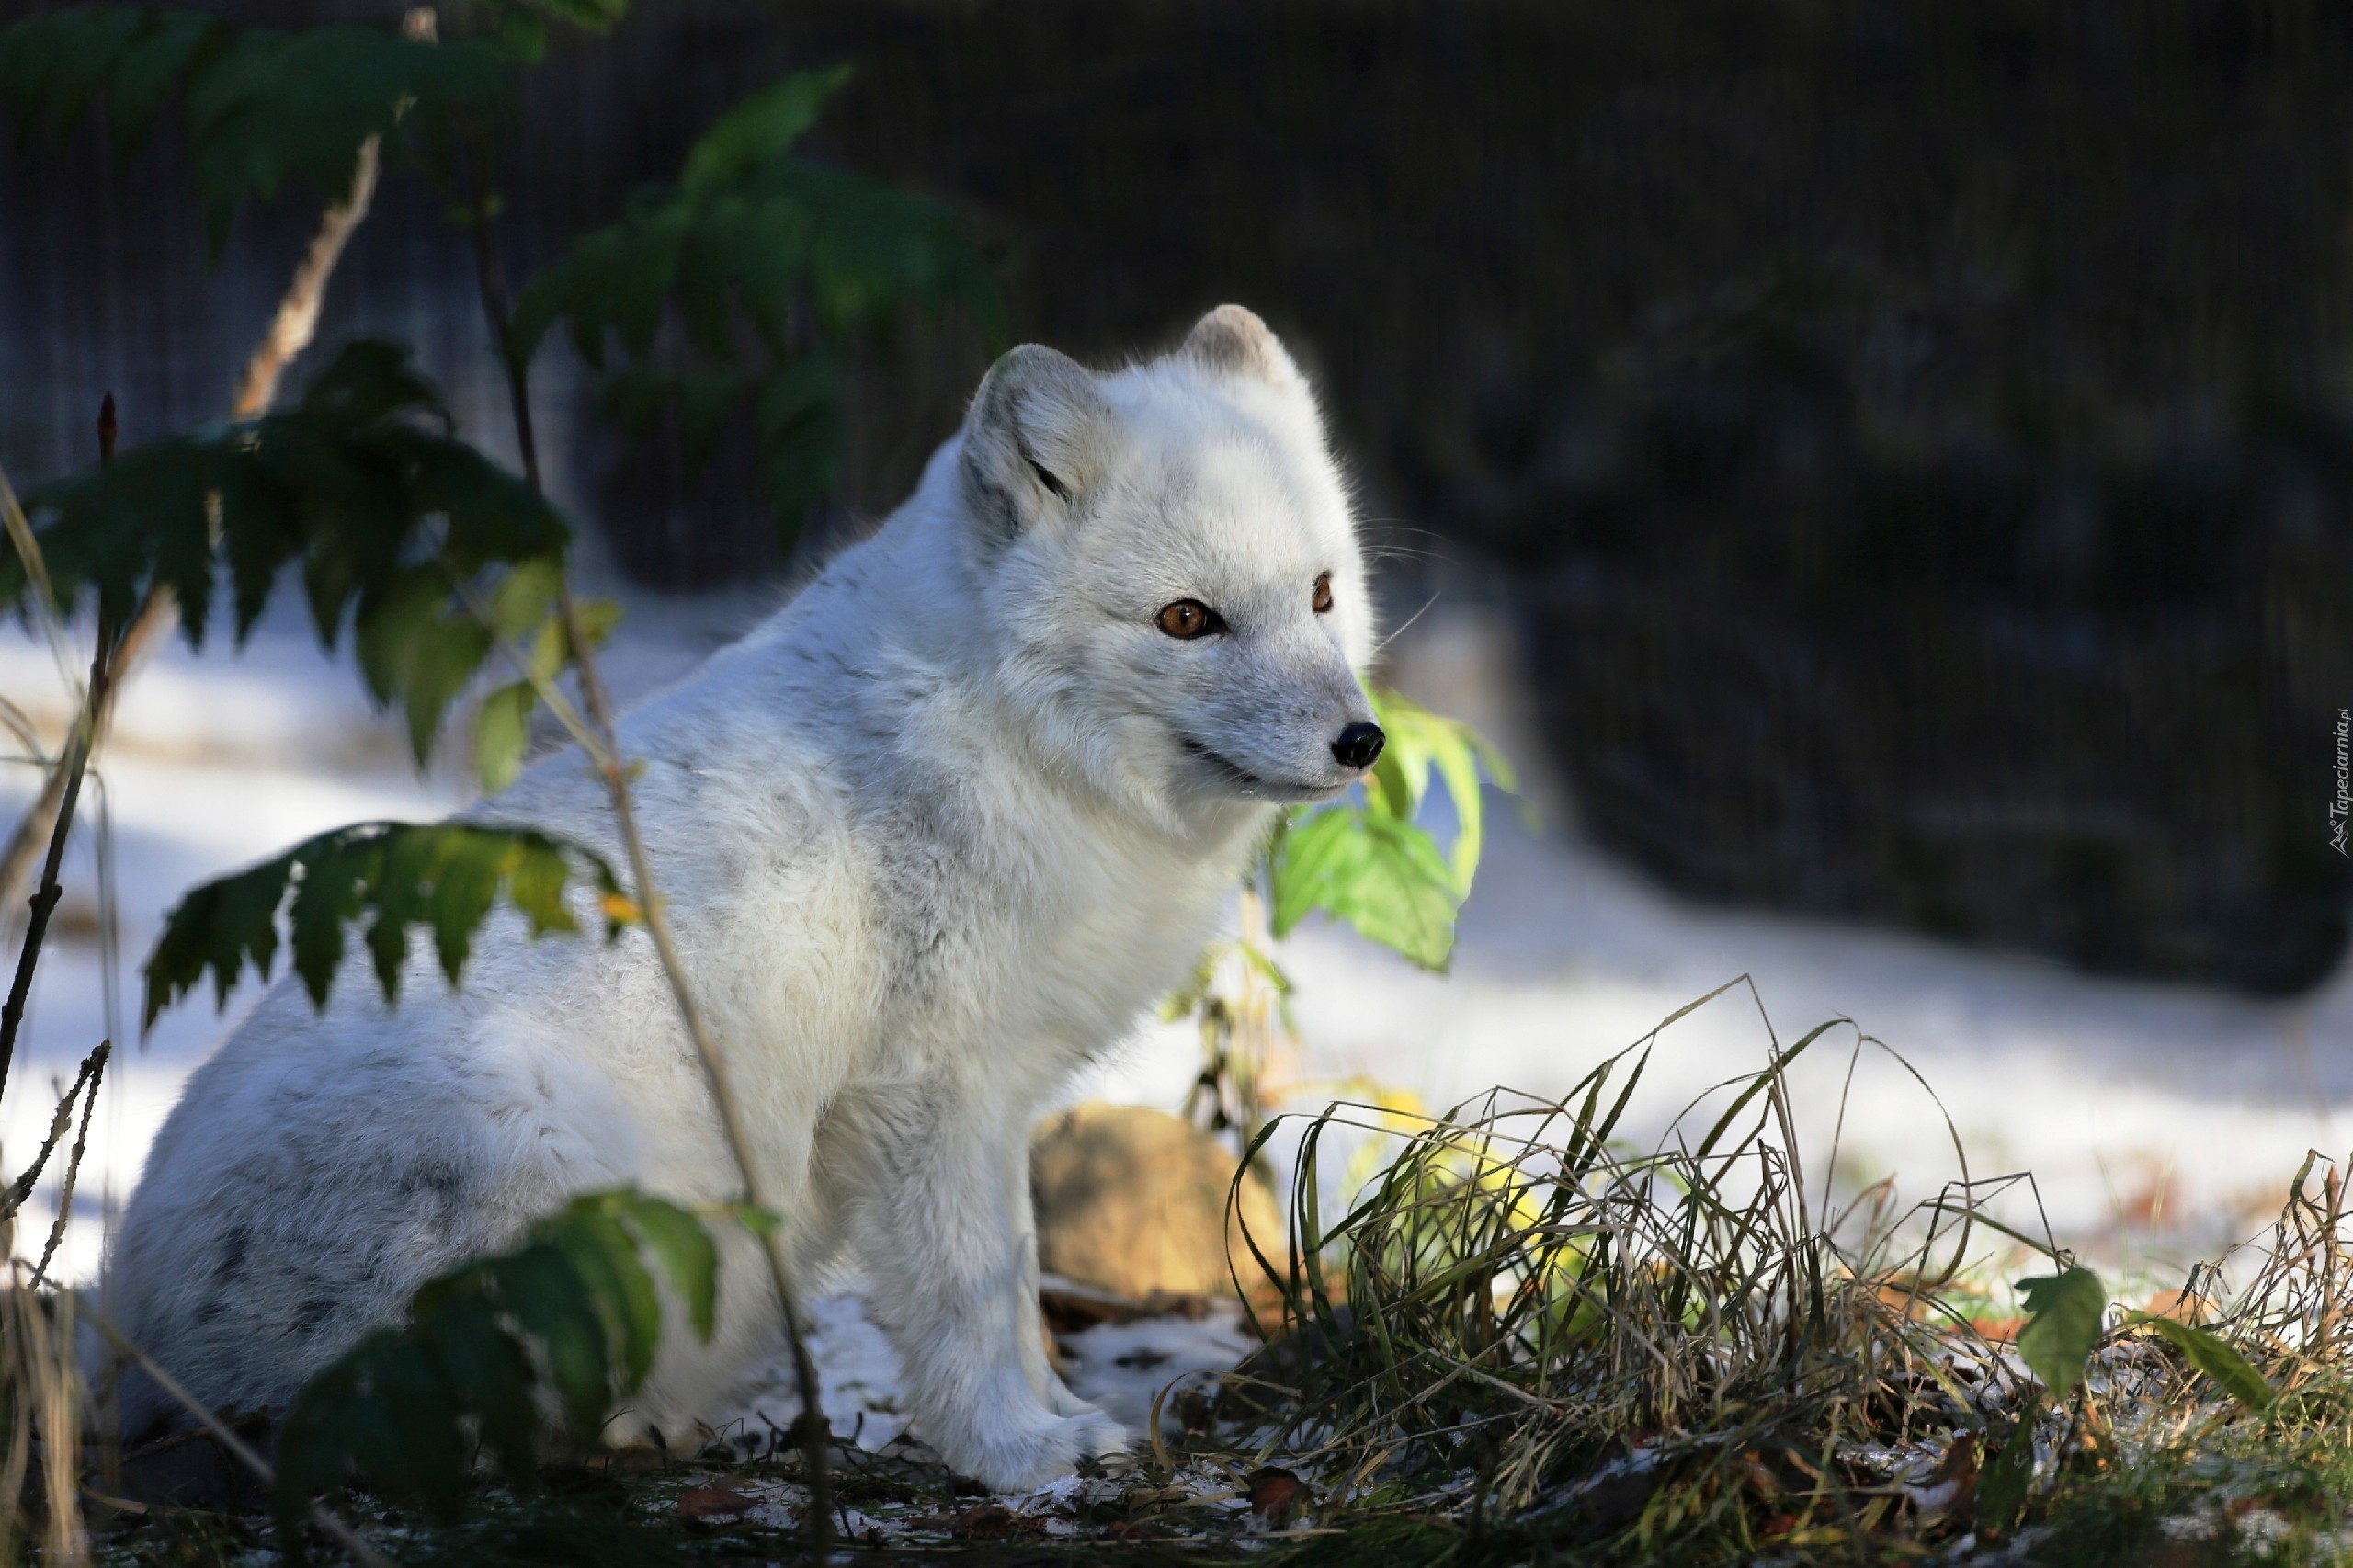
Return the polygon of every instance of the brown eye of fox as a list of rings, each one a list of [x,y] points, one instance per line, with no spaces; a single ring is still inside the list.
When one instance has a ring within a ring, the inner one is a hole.
[[[1313,588],[1312,608],[1315,613],[1322,614],[1331,610],[1334,602],[1330,587],[1331,573],[1325,572],[1316,578]]]
[[[1192,640],[1216,629],[1219,622],[1215,613],[1198,600],[1188,598],[1173,602],[1161,609],[1154,619],[1158,628],[1167,635],[1182,640]]]

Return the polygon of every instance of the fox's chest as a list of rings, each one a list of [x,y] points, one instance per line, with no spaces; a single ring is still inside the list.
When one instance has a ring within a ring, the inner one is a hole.
[[[900,1025],[930,1036],[1015,1035],[1052,1042],[1082,1056],[1097,1051],[1130,1030],[1141,1011],[1181,983],[1215,929],[1232,894],[1233,872],[1221,864],[1176,863],[1166,856],[1099,852],[1027,860],[1010,856],[979,863],[937,853],[908,858],[884,892],[892,1005]]]

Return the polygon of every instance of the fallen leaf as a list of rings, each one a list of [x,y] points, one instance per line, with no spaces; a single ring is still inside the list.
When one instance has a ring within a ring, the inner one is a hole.
[[[1015,1533],[1022,1524],[1011,1511],[1000,1504],[987,1503],[972,1508],[957,1518],[951,1528],[951,1534],[962,1539],[995,1539]]]
[[[1906,1483],[1903,1491],[1924,1515],[1935,1516],[1966,1510],[1974,1504],[1978,1473],[1977,1437],[1973,1432],[1962,1432],[1952,1437],[1936,1471],[1924,1483]]]
[[[1252,1511],[1262,1527],[1268,1529],[1282,1529],[1307,1498],[1307,1488],[1296,1474],[1285,1469],[1269,1467],[1256,1471],[1249,1479],[1248,1501]]]
[[[724,1487],[712,1485],[692,1489],[679,1497],[676,1507],[679,1517],[688,1523],[713,1528],[722,1528],[741,1521],[758,1506],[756,1499]]]

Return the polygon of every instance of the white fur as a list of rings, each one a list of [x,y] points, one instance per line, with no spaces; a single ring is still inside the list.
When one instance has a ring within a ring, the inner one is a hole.
[[[643,832],[690,977],[731,1064],[768,1189],[779,1195],[803,1279],[847,1248],[870,1278],[872,1309],[901,1351],[919,1429],[954,1467],[1000,1489],[1033,1485],[1126,1441],[1117,1425],[1064,1389],[1040,1355],[1027,1134],[1061,1080],[1120,1040],[1198,955],[1278,800],[1327,798],[1356,778],[1331,753],[1340,729],[1370,717],[1360,682],[1373,624],[1348,506],[1305,382],[1255,316],[1225,306],[1168,358],[1100,377],[1034,347],[1001,360],[911,499],[758,631],[622,723]],[[369,1328],[397,1320],[416,1284],[464,1257],[505,1246],[569,1194],[626,1183],[689,1203],[739,1193],[705,1086],[646,936],[529,940],[502,911],[452,994],[419,942],[393,1011],[355,953],[323,1016],[283,981],[196,1076],[155,1143],[112,1259],[125,1328],[214,1406],[274,1406]],[[708,1346],[677,1331],[616,1437],[688,1441],[775,1336],[776,1305],[750,1242],[723,1238],[718,1335]],[[544,826],[621,858],[604,790],[574,751],[545,759],[474,817]],[[1155,627],[1161,607],[1188,597],[1217,609],[1231,631],[1179,642]],[[174,1419],[152,1387],[125,1390],[128,1436]],[[1312,610],[1313,581],[1328,571],[1335,607]]]

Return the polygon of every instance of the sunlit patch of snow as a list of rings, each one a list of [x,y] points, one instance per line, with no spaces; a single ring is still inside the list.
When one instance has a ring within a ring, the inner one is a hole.
[[[2052,1222],[2064,1237],[2150,1267],[2256,1227],[2308,1147],[2344,1151],[2353,1106],[2353,967],[2304,998],[2267,1003],[2190,988],[2093,980],[2052,965],[1840,926],[1698,906],[1666,894],[1561,825],[1534,830],[1494,800],[1489,848],[1451,977],[1426,976],[1345,932],[1311,923],[1284,946],[1306,1042],[1290,1106],[1313,1109],[1351,1078],[1415,1091],[1433,1108],[1501,1083],[1552,1096],[1677,1008],[1739,974],[1752,975],[1779,1040],[1844,1014],[1901,1052],[1942,1098],[1978,1176],[2033,1168]],[[178,1085],[255,994],[248,981],[222,1017],[200,996],[166,1014],[143,1049],[137,1047],[138,971],[165,910],[187,888],[345,821],[442,815],[470,795],[460,756],[419,778],[397,722],[373,713],[350,666],[317,652],[296,613],[277,608],[243,655],[171,646],[129,687],[89,820],[103,807],[111,826],[121,945],[111,1020],[87,920],[51,947],[0,1115],[0,1159],[12,1172],[47,1128],[47,1087],[111,1028],[119,1037],[76,1211],[124,1196]],[[1941,1114],[1903,1066],[1869,1050],[1855,1067],[1835,1173],[1824,1171],[1853,1033],[1828,1034],[1795,1071],[1795,1108],[1813,1182],[1833,1175],[1839,1194],[1891,1171],[1914,1198],[1959,1174]],[[1653,1140],[1693,1095],[1766,1059],[1766,1029],[1745,990],[1695,1013],[1665,1036],[1621,1131]],[[1508,700],[1493,639],[1472,619],[1430,616],[1397,647],[1396,683],[1442,709],[1473,718],[1531,765],[1535,750]],[[760,588],[707,599],[637,595],[608,662],[617,689],[640,694],[676,678],[775,598]],[[1187,1026],[1153,1026],[1072,1095],[1178,1105],[1198,1069],[1198,1040]],[[903,1426],[869,1329],[819,1313],[829,1382],[846,1391],[837,1431],[864,1418],[867,1442]],[[0,631],[0,691],[61,722],[63,689],[47,650],[14,629]],[[79,1221],[69,1231],[63,1276],[86,1278],[98,1258],[99,1226]],[[69,862],[68,908],[95,909],[90,835],[81,835]],[[55,1210],[46,1182],[17,1230],[18,1250],[37,1254]],[[0,767],[0,819],[10,823],[35,786],[30,769]],[[1132,1426],[1149,1369],[1100,1383]],[[1573,815],[1557,793],[1545,801],[1553,824]],[[2031,1215],[2023,1192],[2003,1212]]]

